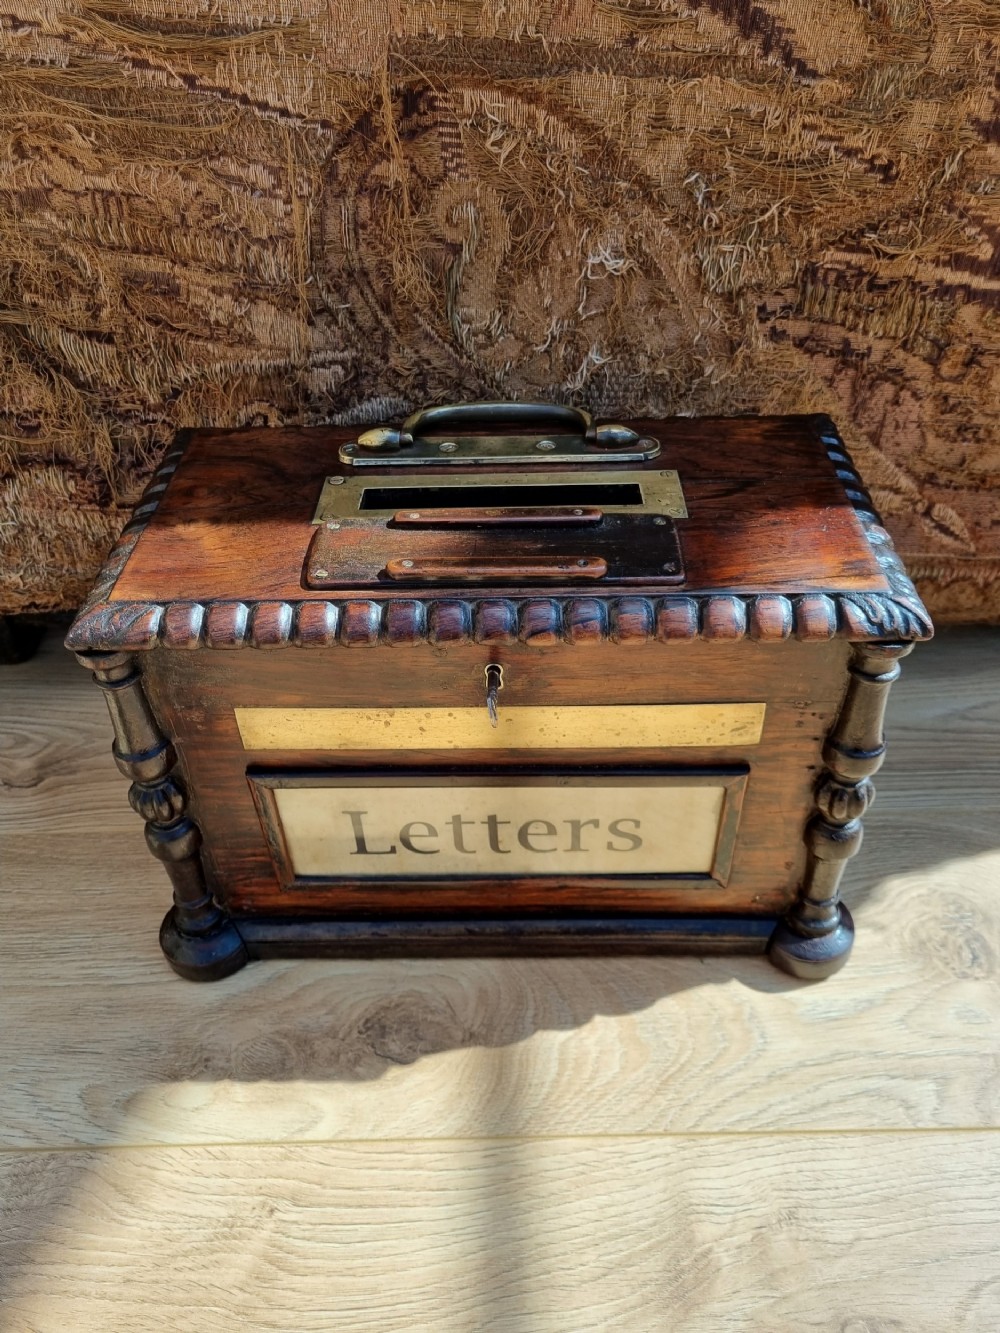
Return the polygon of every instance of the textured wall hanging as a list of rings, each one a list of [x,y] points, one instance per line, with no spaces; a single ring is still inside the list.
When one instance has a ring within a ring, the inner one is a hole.
[[[373,422],[437,399],[517,397],[566,401],[608,416],[824,411],[834,416],[930,608],[943,620],[1000,615],[998,379],[997,5],[976,0],[660,0],[328,4],[323,1],[14,0],[0,24],[0,612],[74,606],[178,426]]]

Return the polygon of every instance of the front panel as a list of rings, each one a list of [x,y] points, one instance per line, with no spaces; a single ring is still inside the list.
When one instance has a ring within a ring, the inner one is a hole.
[[[215,894],[234,911],[329,916],[576,912],[730,912],[775,914],[791,901],[804,867],[803,827],[810,812],[821,747],[844,693],[846,645],[736,644],[553,647],[287,650],[279,654],[157,653],[148,660],[149,690],[176,742],[193,794],[192,805],[205,837],[203,856]],[[498,658],[504,672],[496,728],[490,726],[485,700],[484,667]]]

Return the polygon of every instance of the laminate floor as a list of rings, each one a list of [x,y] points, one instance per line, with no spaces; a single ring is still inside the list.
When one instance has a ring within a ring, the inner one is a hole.
[[[908,658],[890,704],[890,751],[860,857],[847,868],[846,891],[859,931],[847,970],[815,987],[780,976],[761,959],[588,959],[258,963],[215,987],[181,983],[162,962],[155,937],[169,894],[112,761],[104,701],[52,635],[35,661],[0,672],[0,1332],[65,1333],[148,1330],[481,1330],[660,1333],[997,1333],[1000,1313],[1000,632],[949,631]]]

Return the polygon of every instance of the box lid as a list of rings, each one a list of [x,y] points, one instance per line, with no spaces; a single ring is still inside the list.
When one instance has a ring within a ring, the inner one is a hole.
[[[77,652],[207,647],[216,648],[475,642],[573,643],[704,638],[772,640],[787,638],[909,641],[931,637],[931,624],[831,420],[825,416],[677,419],[628,423],[661,443],[658,463],[679,473],[689,517],[677,519],[685,579],[678,587],[545,589],[525,587],[393,587],[338,593],[303,586],[304,561],[314,533],[312,519],[325,479],[339,467],[338,452],[357,432],[330,428],[191,432],[170,448],[67,635],[67,646]]]

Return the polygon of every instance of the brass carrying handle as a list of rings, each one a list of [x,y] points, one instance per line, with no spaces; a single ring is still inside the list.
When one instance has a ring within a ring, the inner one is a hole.
[[[532,557],[497,557],[434,557],[403,559],[391,559],[386,563],[385,572],[393,581],[413,581],[467,583],[502,582],[517,582],[523,580],[563,581],[580,579],[595,580],[607,575],[607,562],[603,557],[585,556]]]
[[[399,446],[412,445],[415,437],[435,432],[496,426],[506,424],[547,429],[559,427],[573,429],[582,434],[591,443],[596,438],[593,419],[587,411],[570,406],[532,402],[481,401],[462,404],[449,404],[420,409],[407,418],[400,431]]]
[[[458,433],[457,428],[472,430],[508,425],[535,427],[545,431],[559,427],[576,431],[588,445],[604,443],[616,448],[638,438],[635,432],[618,425],[597,427],[590,413],[582,409],[558,404],[490,401],[450,404],[420,409],[409,416],[400,428],[379,425],[360,433],[356,442],[363,450],[392,450],[412,447],[416,439],[432,432]]]

